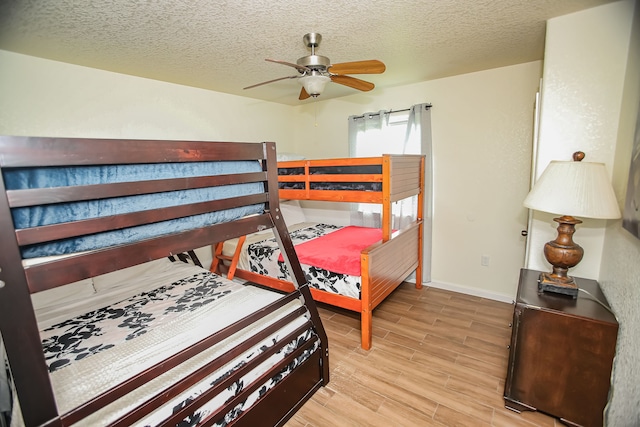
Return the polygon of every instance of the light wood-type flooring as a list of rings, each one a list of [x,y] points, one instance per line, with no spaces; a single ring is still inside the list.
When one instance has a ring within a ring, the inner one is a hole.
[[[286,427],[397,426],[527,426],[553,427],[562,425],[553,418],[537,412],[516,413],[504,408],[503,393],[507,365],[513,305],[428,287],[418,290],[411,283],[404,283],[373,312],[373,348],[367,352],[360,348],[359,318],[355,313],[320,305],[320,313],[329,338],[330,354],[330,383],[315,394],[286,425]]]

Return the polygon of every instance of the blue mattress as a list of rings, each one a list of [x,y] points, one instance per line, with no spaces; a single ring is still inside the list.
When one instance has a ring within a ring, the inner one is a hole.
[[[107,183],[116,183],[163,179],[233,174],[263,171],[258,161],[222,161],[218,162],[202,162],[73,167],[18,168],[4,170],[5,186],[9,190],[58,187]],[[21,229],[140,211],[263,193],[265,188],[262,183],[250,183],[161,193],[28,207],[12,208],[12,216],[16,229]],[[228,221],[264,211],[264,204],[258,204],[198,215],[102,233],[23,247],[22,258],[30,258],[79,252],[114,246]]]

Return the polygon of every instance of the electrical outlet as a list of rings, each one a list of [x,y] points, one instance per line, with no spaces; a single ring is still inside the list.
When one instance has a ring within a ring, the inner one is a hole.
[[[489,266],[490,264],[490,256],[488,255],[482,255],[481,258],[481,265],[484,266]]]

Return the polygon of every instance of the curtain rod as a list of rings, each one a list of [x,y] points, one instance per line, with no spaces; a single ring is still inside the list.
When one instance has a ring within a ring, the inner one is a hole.
[[[406,112],[411,110],[411,108],[404,108],[406,109],[395,110],[391,110],[383,112],[383,114],[391,114],[395,113]],[[366,116],[372,117],[373,116],[379,116],[381,112],[377,112],[373,113],[374,112],[370,113],[367,113]],[[365,114],[357,116],[352,116],[351,119],[359,119],[364,118]],[[431,104],[425,104],[425,108],[429,108],[433,105]]]

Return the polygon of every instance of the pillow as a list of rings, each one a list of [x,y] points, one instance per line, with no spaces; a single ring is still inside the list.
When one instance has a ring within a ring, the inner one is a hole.
[[[298,200],[289,200],[280,203],[280,208],[285,222],[287,226],[296,224],[306,222],[306,218],[303,210]]]
[[[285,152],[281,152],[283,153],[277,153],[277,161],[288,161],[303,160],[306,158],[303,156],[298,154]]]

